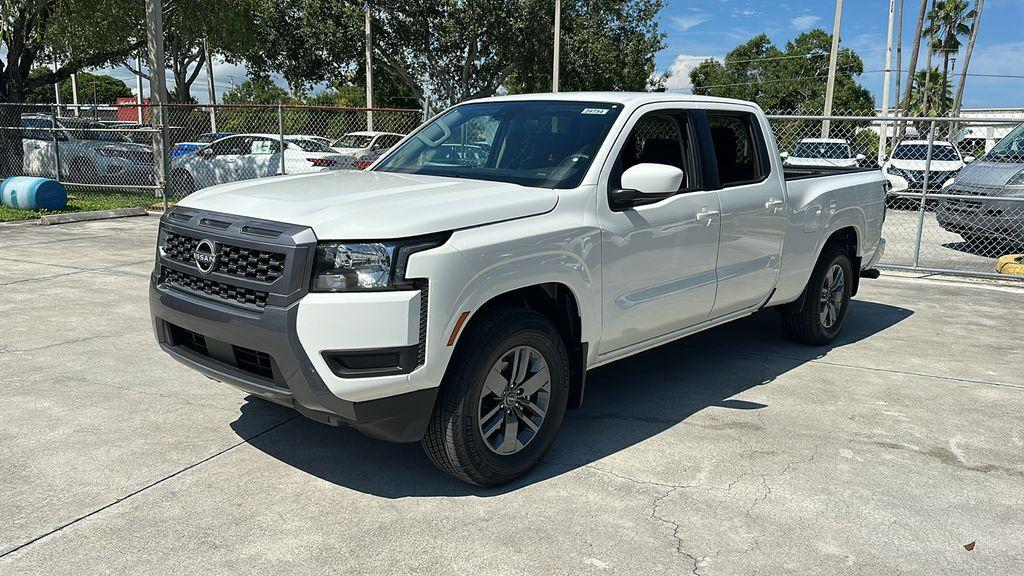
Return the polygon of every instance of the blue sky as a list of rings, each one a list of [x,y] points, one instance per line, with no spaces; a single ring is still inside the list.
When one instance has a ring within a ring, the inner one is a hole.
[[[786,0],[781,2],[766,0],[667,0],[661,15],[661,29],[667,33],[666,48],[656,58],[658,70],[671,72],[668,87],[685,91],[689,89],[688,71],[706,57],[722,57],[735,46],[762,32],[768,34],[781,49],[789,39],[807,30],[820,27],[831,34],[835,12],[835,1]],[[987,0],[969,73],[1024,75],[1024,29],[1024,0]],[[845,0],[841,27],[841,45],[856,50],[864,61],[866,71],[885,69],[885,50],[889,0]],[[1003,78],[969,77],[965,90],[965,107],[1024,107],[1024,78]],[[916,0],[904,0],[903,65],[908,65],[920,2]],[[880,106],[884,73],[866,73],[857,80],[873,92]],[[892,68],[896,68],[895,47]],[[924,67],[922,51],[919,69]]]

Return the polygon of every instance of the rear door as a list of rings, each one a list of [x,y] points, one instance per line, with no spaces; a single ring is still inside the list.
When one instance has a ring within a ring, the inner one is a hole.
[[[251,137],[246,139],[246,143],[243,150],[243,154],[239,156],[237,165],[239,174],[238,178],[242,180],[260,178],[281,174],[280,140],[263,137]],[[295,168],[302,168],[297,164],[301,160],[300,155],[296,153],[294,158],[286,154],[287,167],[291,172],[295,163]]]
[[[720,228],[718,191],[706,189],[701,177],[699,151],[695,145],[697,129],[688,110],[681,104],[666,103],[644,107],[634,113],[617,139],[611,157],[613,161],[604,169],[599,187],[598,209],[602,233],[603,334],[599,352],[605,354],[645,342],[707,320],[714,304],[716,287],[716,262]],[[668,164],[682,169],[686,175],[678,193],[657,203],[620,210],[609,205],[608,193],[620,186],[622,172],[639,163]]]
[[[239,164],[240,157],[247,149],[249,138],[242,136],[235,136],[220,140],[210,145],[211,155],[200,157],[205,161],[200,163],[206,174],[206,179],[212,184],[231,182],[242,179]]]
[[[773,172],[766,135],[769,126],[762,126],[757,115],[745,107],[723,105],[707,112],[708,136],[712,144],[721,202],[721,240],[719,245],[717,266],[718,290],[711,318],[717,317],[764,303],[774,287],[779,275],[787,215],[787,206],[783,176]]]

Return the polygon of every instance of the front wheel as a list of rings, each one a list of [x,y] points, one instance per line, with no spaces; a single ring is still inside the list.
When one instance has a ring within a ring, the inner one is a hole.
[[[797,311],[787,308],[782,308],[782,323],[787,334],[796,341],[812,345],[826,345],[838,336],[846,319],[850,302],[854,277],[851,261],[848,254],[841,246],[830,245],[825,248],[814,269],[805,289],[802,307]]]
[[[534,467],[548,450],[560,427],[567,405],[570,367],[564,344],[555,326],[544,316],[524,308],[509,308],[494,312],[469,328],[454,356],[422,443],[427,454],[440,469],[464,481],[481,486],[496,486],[519,478]]]

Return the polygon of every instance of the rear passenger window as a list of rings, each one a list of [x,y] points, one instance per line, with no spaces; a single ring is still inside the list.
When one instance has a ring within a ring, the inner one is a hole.
[[[715,153],[720,185],[724,187],[760,182],[766,178],[767,174],[766,164],[760,151],[761,147],[759,135],[760,131],[756,124],[752,115],[744,113],[710,113],[708,119]]]
[[[637,122],[621,150],[611,177],[610,188],[620,188],[622,172],[640,163],[650,163],[670,165],[682,169],[685,175],[680,190],[690,189],[693,179],[689,161],[690,153],[684,116],[668,113],[651,113],[644,116]]]

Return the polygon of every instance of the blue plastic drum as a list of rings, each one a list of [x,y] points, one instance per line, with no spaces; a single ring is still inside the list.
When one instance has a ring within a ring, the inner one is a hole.
[[[9,177],[0,184],[0,202],[7,207],[18,209],[55,211],[67,208],[68,196],[65,186],[56,180],[34,177]]]

